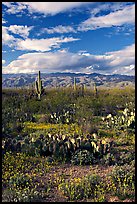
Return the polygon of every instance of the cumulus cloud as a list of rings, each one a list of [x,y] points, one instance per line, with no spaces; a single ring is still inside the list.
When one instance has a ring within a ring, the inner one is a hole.
[[[110,56],[112,60],[110,63],[111,66],[114,67],[118,66],[119,65],[123,65],[123,63],[126,63],[127,66],[131,65],[131,63],[133,63],[135,59],[135,44],[131,44],[133,45],[128,46],[123,50],[122,50],[111,52],[106,53],[106,55]]]
[[[38,39],[31,39],[26,37],[29,35],[29,31],[32,29],[32,25],[31,27],[23,26],[12,25],[8,27],[3,26],[2,29],[2,41],[3,45],[7,45],[12,48],[14,48],[17,50],[22,50],[37,51],[46,52],[44,51],[49,51],[54,48],[60,48],[61,44],[75,41],[80,40],[79,38],[67,37],[58,37]],[[13,36],[10,32],[19,35],[19,38]],[[20,38],[21,36],[25,38],[26,39],[22,39]]]
[[[6,24],[7,22],[3,17],[2,20],[2,24]]]
[[[8,13],[12,13],[13,14],[18,13],[26,9],[31,13],[36,12],[47,15],[54,15],[58,13],[67,11],[78,7],[86,5],[91,4],[91,2],[34,2],[16,2],[16,4],[12,2],[3,2],[4,5],[7,6],[8,9],[7,10]],[[93,2],[92,3],[93,5]]]
[[[124,9],[117,10],[106,15],[95,17],[91,17],[86,20],[79,25],[78,30],[80,31],[95,30],[101,28],[116,26],[121,26],[125,24],[135,24],[135,5],[128,5],[123,8]],[[98,12],[97,10],[96,12]]]
[[[8,31],[8,27],[2,26],[2,43],[6,45],[12,46],[12,44],[15,40],[15,39],[12,34],[11,36]]]
[[[23,1],[22,3],[18,2],[3,2],[1,3],[7,7],[6,12],[10,14],[12,14],[23,13],[24,9],[27,9],[27,7],[24,3],[23,5]]]
[[[2,27],[2,44],[5,45],[9,45],[7,46],[12,47],[16,46],[16,44],[18,44],[22,39],[19,37],[27,38],[31,29],[34,27],[32,26],[28,27],[28,26],[10,25],[9,27],[3,26]],[[15,34],[19,35],[18,39],[16,36],[15,38],[13,34]]]
[[[22,74],[22,71],[26,72],[26,68],[28,72],[28,66],[29,68],[29,72],[35,72],[39,69],[43,72],[51,72],[61,70],[59,71],[64,71],[65,68],[69,68],[73,65],[74,68],[74,65],[78,65],[78,63],[82,65],[80,61],[81,61],[81,56],[77,54],[71,53],[69,53],[65,51],[57,51],[59,52],[37,53],[31,53],[25,54],[21,56],[16,60],[12,62],[7,66],[6,71],[13,72],[21,72]]]
[[[26,50],[39,51],[43,52],[51,50],[53,48],[60,48],[60,46],[62,43],[66,43],[75,41],[79,40],[78,38],[68,37],[63,38],[61,37],[52,37],[54,38],[40,39],[29,39],[29,38],[25,40],[21,40],[16,43],[16,49],[21,50]]]
[[[76,33],[76,30],[71,26],[66,26],[58,25],[58,26],[51,28],[45,28],[41,31],[43,32],[47,32],[48,34],[59,33],[70,33],[71,32]]]
[[[102,11],[112,12],[124,9],[128,4],[129,6],[129,2],[97,2],[93,7],[91,10],[91,16],[94,16],[98,14],[98,15],[101,14]]]
[[[2,60],[2,65],[6,63],[6,61],[4,60]]]
[[[29,35],[30,30],[34,27],[32,26],[28,27],[27,25],[23,26],[17,25],[11,25],[8,27],[8,31],[13,32],[11,33],[17,34],[22,37],[25,38],[27,38]]]
[[[74,72],[93,73],[93,72],[105,74],[115,74],[113,73],[121,74],[134,75],[135,73],[134,68],[135,70],[135,44],[128,46],[121,50],[106,53],[103,55],[93,55],[89,53],[83,52],[73,53],[69,52],[66,50],[53,52],[41,53],[30,53],[19,56],[17,60],[12,61],[8,66],[4,67],[3,68],[3,73],[34,73],[38,71],[39,70],[44,73],[59,72],[63,72],[67,71]]]

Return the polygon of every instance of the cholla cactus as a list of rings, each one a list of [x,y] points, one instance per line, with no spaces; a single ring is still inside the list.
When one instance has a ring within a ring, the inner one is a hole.
[[[36,93],[38,94],[38,98],[40,101],[42,91],[43,89],[42,82],[40,76],[40,70],[38,73],[38,81],[35,81],[35,85]]]

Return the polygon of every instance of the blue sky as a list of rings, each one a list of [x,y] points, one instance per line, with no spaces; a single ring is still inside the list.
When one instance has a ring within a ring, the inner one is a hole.
[[[135,2],[2,2],[2,73],[35,73],[39,70],[44,73],[61,72],[91,73],[112,74],[118,74],[135,75]]]

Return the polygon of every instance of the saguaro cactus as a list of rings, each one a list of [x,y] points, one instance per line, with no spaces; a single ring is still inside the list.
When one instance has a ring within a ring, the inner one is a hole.
[[[85,84],[82,84],[81,87],[81,95],[84,96],[85,86]]]
[[[74,77],[74,90],[76,90],[76,77]]]
[[[98,94],[96,83],[94,83],[94,88],[95,94],[97,97],[97,92]]]
[[[43,89],[42,82],[40,76],[40,70],[38,73],[38,80],[36,81],[35,82],[36,93],[38,94],[38,98],[40,101],[42,91]]]

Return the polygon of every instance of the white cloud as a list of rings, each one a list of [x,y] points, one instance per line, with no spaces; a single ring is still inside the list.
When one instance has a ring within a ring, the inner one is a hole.
[[[23,3],[27,5],[29,10],[32,11],[39,12],[41,13],[54,15],[60,12],[63,12],[77,7],[81,6],[85,4],[87,4],[87,1],[86,3],[84,2],[35,2],[35,4],[32,2],[25,2]]]
[[[25,40],[21,40],[16,43],[16,49],[21,50],[31,50],[40,51],[42,52],[51,50],[53,48],[60,48],[60,46],[62,43],[66,43],[75,41],[79,40],[78,38],[68,37],[63,38],[61,37],[52,37],[54,38],[40,39],[29,39],[29,38]]]
[[[91,16],[94,16],[98,14],[103,11],[112,12],[124,9],[127,5],[128,4],[130,3],[128,2],[97,2],[97,4],[94,4],[96,5],[92,8],[90,14],[91,12]]]
[[[128,5],[123,8],[123,9],[112,12],[107,15],[100,16],[96,17],[92,17],[86,20],[79,25],[78,30],[81,31],[94,30],[100,28],[110,27],[115,26],[121,26],[125,24],[135,24],[135,5]]]
[[[11,2],[3,2],[4,5],[8,7],[7,12],[13,14],[18,13],[26,9],[31,13],[36,12],[47,15],[47,14],[54,15],[58,13],[67,11],[78,7],[86,5],[91,4],[91,2],[34,2],[16,2],[16,4]],[[94,3],[93,1],[92,4]]]
[[[79,38],[67,37],[57,37],[42,39],[31,39],[26,37],[29,35],[29,31],[32,29],[32,25],[31,27],[24,26],[12,25],[8,27],[3,26],[2,29],[2,41],[3,45],[7,45],[11,48],[13,48],[17,50],[22,50],[39,51],[43,52],[45,51],[49,51],[54,48],[60,48],[60,46],[62,43],[66,43],[75,41],[80,40]],[[11,36],[10,32],[16,34],[20,35],[19,36],[17,39],[17,37],[15,38],[12,34]],[[24,37],[26,39],[21,39],[20,36]]]
[[[28,67],[30,67],[29,72],[35,72],[39,69],[43,72],[48,72],[53,71],[64,70],[66,66],[70,67],[72,65],[77,64],[81,57],[81,56],[78,55],[73,53],[62,52],[58,51],[58,52],[51,53],[53,52],[43,53],[31,53],[25,54],[19,57],[18,58],[17,60],[13,61],[9,64],[5,70],[6,71],[11,73],[18,72],[16,73],[21,72],[22,74],[22,71],[26,72],[26,68],[28,72]]]
[[[6,24],[7,22],[3,17],[2,20],[2,24]]]
[[[4,60],[2,60],[2,65],[6,63],[6,61]]]
[[[7,45],[11,46],[12,44],[15,40],[15,38],[13,36],[8,33],[8,27],[2,26],[2,43]]]
[[[28,34],[29,36],[29,31],[34,27],[32,26],[28,27],[26,26],[10,25],[9,27],[3,26],[2,27],[2,44],[4,45],[8,45],[10,47],[14,47],[21,41],[23,40],[19,37],[27,38]],[[17,34],[19,35],[18,39],[17,37],[15,38],[13,34]]]
[[[70,33],[71,32],[76,33],[75,29],[73,27],[69,26],[64,26],[60,25],[52,28],[45,28],[41,31],[43,32],[41,33],[46,32],[49,34],[58,33]]]
[[[133,44],[131,45],[126,47],[125,49],[117,51],[111,52],[106,53],[106,55],[108,55],[111,59],[110,63],[109,61],[109,66],[113,68],[113,72],[115,73],[119,73],[121,70],[123,74],[129,73],[130,75],[130,71],[132,75],[136,73],[133,72],[135,72],[134,68],[135,62],[135,44]],[[132,71],[131,69],[132,67]]]
[[[23,4],[23,1],[22,3],[18,2],[3,2],[1,3],[7,7],[7,8],[6,12],[10,14],[22,13],[24,10],[25,9],[27,9],[27,6]]]
[[[40,53],[30,53],[22,55],[16,60],[12,61],[8,66],[4,67],[3,68],[3,73],[34,73],[38,71],[39,70],[42,72],[50,73],[51,72],[60,72],[64,71],[90,73],[96,72],[97,73],[108,74],[112,74],[116,73],[121,74],[134,75],[135,73],[134,69],[135,61],[135,44],[128,46],[121,50],[112,52],[105,53],[104,55],[94,55],[87,53],[71,53],[66,50],[54,52]]]
[[[29,35],[30,30],[34,27],[32,26],[28,27],[27,25],[23,26],[17,25],[11,25],[8,27],[8,31],[10,31],[15,34],[17,34],[24,38],[27,38]]]
[[[32,28],[32,25],[31,27],[23,26],[13,25],[8,26],[10,27],[2,26],[2,44],[4,45],[8,45],[9,47],[13,47],[19,42],[22,40],[20,37],[26,38],[29,34],[29,32]],[[18,34],[19,36],[19,38],[15,38],[13,35],[14,34]]]

